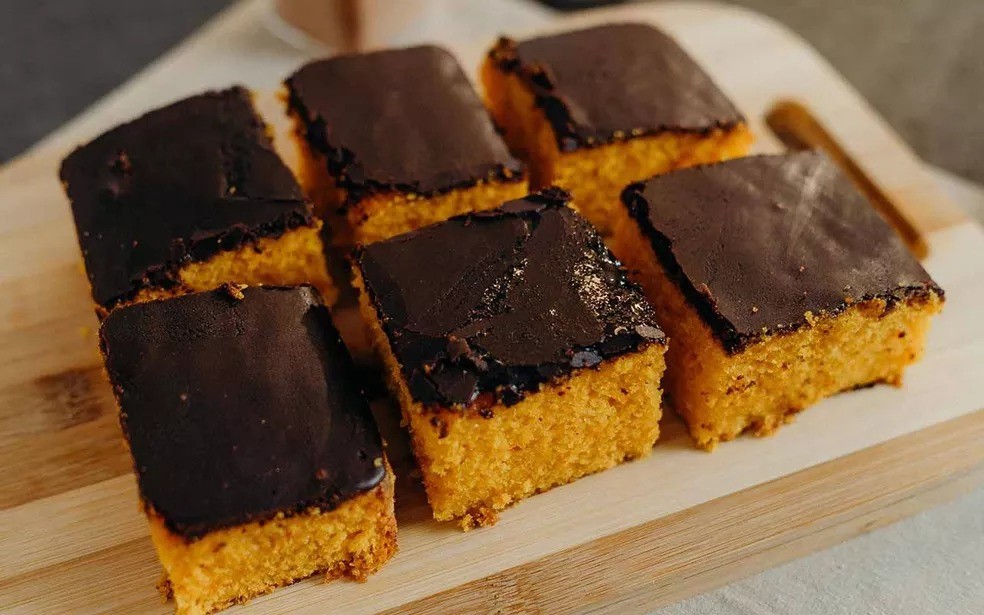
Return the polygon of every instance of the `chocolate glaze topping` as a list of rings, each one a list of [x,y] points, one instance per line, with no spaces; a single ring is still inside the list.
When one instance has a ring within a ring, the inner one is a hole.
[[[379,484],[384,475],[381,440],[367,403],[358,388],[354,367],[316,291],[310,288],[231,288],[120,308],[110,313],[100,331],[107,369],[121,407],[121,422],[131,450],[142,496],[172,532],[193,539],[219,528],[299,512],[311,507],[328,509]]]
[[[486,409],[497,400],[511,406],[546,381],[665,340],[641,291],[625,275],[594,229],[565,204],[570,197],[562,190],[552,189],[507,203],[497,210],[466,215],[360,249],[354,257],[414,399],[426,405],[445,406],[464,404]]]
[[[347,201],[352,204],[368,193],[398,191],[427,195],[473,185],[482,180],[520,181],[522,166],[511,155],[460,66],[449,52],[433,45],[342,56],[307,64],[286,80],[291,110],[300,118],[310,147],[325,156],[329,173],[347,193]]]
[[[731,128],[744,121],[742,115],[695,62],[667,35],[648,25],[627,23],[607,25],[518,42],[503,37],[491,51],[489,56],[503,70],[517,74],[533,94],[537,104],[551,124],[561,152],[613,142],[626,137],[670,131],[705,132],[717,128]]]
[[[182,100],[113,129],[71,153],[62,163],[60,175],[71,203],[94,300],[106,308],[137,293],[143,287],[177,285],[176,272],[185,262],[206,260],[220,251],[233,249],[264,236],[277,236],[289,229],[310,223],[312,214],[288,168],[275,153],[263,123],[253,109],[248,91],[239,87]]]
[[[626,188],[621,198],[651,244],[661,263],[730,353],[738,352],[765,334],[792,331],[806,324],[806,314],[836,314],[856,302],[878,298],[892,305],[907,298],[944,294],[883,219],[830,160],[819,152],[807,151],[783,155],[756,156],[673,172]]]

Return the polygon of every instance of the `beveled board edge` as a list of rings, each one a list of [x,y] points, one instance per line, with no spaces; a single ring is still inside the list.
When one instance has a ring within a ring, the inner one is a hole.
[[[865,449],[856,453],[660,518],[389,610],[385,614],[452,612],[580,612],[607,609],[620,613],[643,612],[704,592],[895,522],[963,494],[984,483],[984,409],[974,413]]]

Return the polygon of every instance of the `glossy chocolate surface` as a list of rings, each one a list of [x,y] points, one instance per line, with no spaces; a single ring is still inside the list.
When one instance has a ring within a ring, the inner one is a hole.
[[[513,404],[554,378],[665,340],[640,289],[629,280],[591,225],[565,205],[569,195],[554,189],[509,202],[496,210],[466,215],[363,248],[356,257],[365,285],[415,400],[426,405]]]
[[[317,292],[311,288],[250,287],[239,292],[235,287],[119,308],[111,312],[100,329],[106,364],[121,410],[121,422],[130,447],[142,497],[174,533],[193,539],[213,530],[317,507],[328,509],[379,484],[384,476],[382,443],[349,356]]]

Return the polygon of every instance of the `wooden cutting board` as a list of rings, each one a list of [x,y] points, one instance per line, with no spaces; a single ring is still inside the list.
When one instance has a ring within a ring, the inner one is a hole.
[[[947,307],[932,329],[926,358],[909,372],[903,389],[880,387],[839,395],[809,410],[773,438],[740,438],[709,454],[694,449],[681,424],[670,415],[653,456],[539,495],[505,512],[496,527],[465,533],[430,520],[420,486],[411,478],[405,441],[397,430],[385,428],[398,474],[399,555],[368,583],[304,581],[238,608],[240,612],[313,613],[512,611],[643,610],[686,597],[899,519],[984,481],[984,232],[945,200],[914,155],[843,79],[797,37],[764,17],[732,8],[689,2],[625,7],[562,19],[547,29],[626,20],[649,21],[670,31],[706,68],[751,119],[762,151],[778,149],[759,119],[774,99],[791,96],[806,100],[846,148],[928,234],[932,250],[925,265],[947,292]],[[168,613],[153,589],[160,572],[137,503],[135,483],[122,445],[112,395],[100,371],[93,318],[67,203],[56,180],[57,163],[70,147],[106,127],[189,91],[239,81],[266,88],[265,111],[279,129],[283,126],[269,92],[304,56],[257,34],[265,2],[255,0],[238,6],[91,112],[0,172],[0,483],[0,611]],[[473,68],[495,33],[451,35],[434,34]],[[509,33],[529,34],[518,24]]]

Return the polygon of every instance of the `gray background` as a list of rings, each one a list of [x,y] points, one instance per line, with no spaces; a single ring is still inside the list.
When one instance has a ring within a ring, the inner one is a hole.
[[[737,3],[774,16],[807,38],[851,81],[926,160],[984,184],[984,25],[984,0],[741,0]],[[94,102],[191,32],[205,20],[229,4],[231,0],[0,0],[0,137],[0,162],[11,158]]]

